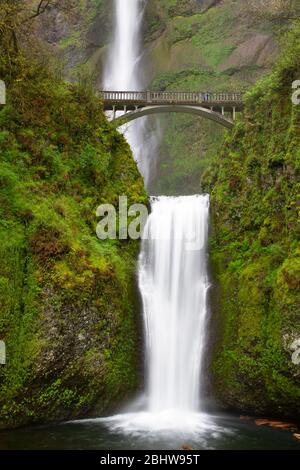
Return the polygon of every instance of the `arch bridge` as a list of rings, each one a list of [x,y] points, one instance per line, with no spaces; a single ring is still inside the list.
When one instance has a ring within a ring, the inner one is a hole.
[[[243,107],[243,97],[242,93],[216,93],[153,91],[101,91],[100,96],[105,111],[112,111],[111,121],[120,126],[141,117],[161,113],[168,113],[172,112],[181,113],[187,113],[203,117],[213,121],[229,129],[233,127],[236,117],[236,113],[242,111]],[[122,115],[118,114],[122,111]]]

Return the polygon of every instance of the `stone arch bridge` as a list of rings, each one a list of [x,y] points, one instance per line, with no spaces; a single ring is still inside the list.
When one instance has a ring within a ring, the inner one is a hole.
[[[212,93],[190,92],[146,91],[142,92],[132,91],[101,91],[100,96],[105,111],[111,111],[111,121],[120,126],[141,117],[161,113],[168,113],[172,112],[193,114],[213,121],[229,129],[233,127],[236,117],[236,113],[242,111],[243,107],[243,95],[240,93]],[[123,112],[121,116],[119,112]]]

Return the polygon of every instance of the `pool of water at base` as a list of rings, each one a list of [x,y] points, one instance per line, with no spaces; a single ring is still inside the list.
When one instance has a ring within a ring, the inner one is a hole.
[[[0,432],[0,450],[162,450],[180,450],[184,445],[196,450],[300,450],[300,444],[289,431],[273,429],[267,426],[258,426],[252,421],[246,421],[234,416],[225,414],[198,414],[179,416],[171,413],[161,416],[157,416],[144,413],[137,413],[118,415],[111,418],[101,418],[93,420],[86,420]]]

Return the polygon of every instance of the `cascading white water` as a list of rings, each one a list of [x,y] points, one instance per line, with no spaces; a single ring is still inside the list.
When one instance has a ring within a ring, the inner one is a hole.
[[[144,230],[141,253],[139,259],[139,287],[142,296],[146,349],[146,388],[142,407],[135,402],[122,414],[98,420],[108,426],[110,430],[133,434],[135,438],[149,435],[149,440],[159,432],[163,436],[178,435],[181,439],[194,436],[205,440],[207,436],[221,432],[220,428],[201,408],[201,386],[203,357],[206,335],[208,277],[207,270],[207,248],[209,205],[209,195],[196,195],[194,196],[170,197],[164,196],[153,198],[151,202],[152,210]]]
[[[141,29],[143,18],[143,11],[146,0],[114,0],[115,15],[115,29],[113,43],[109,50],[108,60],[105,65],[103,85],[106,90],[125,91],[139,91],[143,90],[143,86],[139,68],[141,57]],[[140,171],[144,178],[146,187],[149,181],[151,168],[150,149],[154,147],[150,136],[146,145],[146,128],[147,118],[143,118],[124,126],[124,132],[129,143],[132,149]]]
[[[148,380],[148,408],[150,412],[160,412],[165,410],[198,411],[203,346],[205,342],[206,298],[208,287],[207,267],[206,263],[207,249],[206,245],[209,207],[209,196],[169,197],[152,198],[152,211],[145,228],[143,244],[139,264],[139,286],[142,294],[146,337]]]

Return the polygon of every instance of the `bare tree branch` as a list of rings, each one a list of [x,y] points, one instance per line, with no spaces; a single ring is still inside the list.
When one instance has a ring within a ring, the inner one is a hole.
[[[29,21],[37,17],[45,12],[51,3],[50,0],[40,0],[40,1],[34,14],[32,15],[28,18],[26,19]]]
[[[3,44],[12,45],[16,53],[19,49],[18,38],[24,36],[29,37],[30,33],[30,29],[28,25],[41,15],[46,13],[51,8],[56,8],[61,11],[68,11],[73,8],[77,3],[73,0],[12,0],[0,0],[0,39]]]

